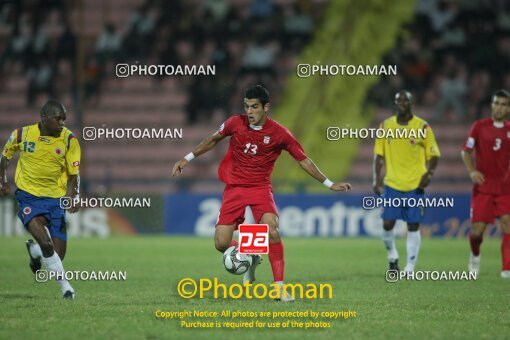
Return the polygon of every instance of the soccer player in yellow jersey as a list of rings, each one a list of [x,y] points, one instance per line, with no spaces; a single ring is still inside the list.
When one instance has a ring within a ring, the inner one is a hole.
[[[412,95],[406,91],[400,91],[395,96],[396,115],[386,119],[379,127],[386,130],[410,130],[407,134],[410,138],[396,138],[376,139],[374,151],[375,155],[373,165],[373,189],[375,194],[391,199],[396,199],[403,203],[410,198],[420,199],[424,197],[424,189],[429,183],[437,164],[440,153],[432,130],[426,122],[412,113]],[[395,244],[395,237],[393,231],[394,226],[397,219],[407,221],[407,262],[405,272],[413,272],[417,261],[421,240],[419,225],[424,215],[423,207],[411,207],[404,205],[396,207],[385,207],[382,215],[383,221],[383,241],[388,252],[389,270],[399,270],[398,261],[398,254]],[[386,172],[383,183],[382,170],[384,164]],[[426,135],[418,134],[419,130],[424,131]]]
[[[62,261],[65,255],[67,238],[65,210],[60,206],[60,198],[64,196],[75,197],[79,194],[79,181],[80,147],[76,138],[64,125],[66,118],[66,109],[64,105],[54,100],[49,100],[42,108],[40,114],[41,119],[39,123],[19,128],[13,131],[3,150],[0,160],[0,196],[9,195],[9,187],[6,174],[9,161],[17,151],[21,154],[16,168],[15,181],[17,188],[15,193],[19,208],[18,215],[26,228],[36,241],[28,240],[26,243],[30,258],[30,267],[34,273],[41,268],[41,261],[56,278],[65,299],[74,299],[74,290],[64,276]],[[68,210],[72,213],[78,211],[77,206]]]

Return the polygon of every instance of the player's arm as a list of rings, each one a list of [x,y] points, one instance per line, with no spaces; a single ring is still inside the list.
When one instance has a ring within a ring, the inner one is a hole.
[[[435,138],[433,131],[430,126],[426,125],[424,127],[426,132],[425,143],[425,154],[427,161],[427,171],[422,177],[419,184],[418,188],[422,189],[429,185],[431,179],[437,166],[440,155],[439,147]]]
[[[175,176],[181,174],[183,170],[191,160],[209,151],[215,147],[218,143],[227,136],[222,134],[219,131],[208,137],[202,141],[195,147],[193,151],[180,160],[175,163],[172,170],[172,176]]]
[[[433,175],[438,163],[439,157],[437,156],[432,156],[427,163],[427,171],[422,177],[420,181],[419,188],[422,189],[429,185],[432,175]]]
[[[6,156],[0,155],[0,197],[3,196],[8,195],[10,190],[7,179],[7,170],[9,162],[9,160],[5,157]]]
[[[479,185],[483,183],[485,179],[484,180],[484,175],[479,171],[476,169],[472,156],[472,150],[466,149],[461,151],[461,155],[464,163],[469,173],[471,179],[474,184],[478,184]]]
[[[18,150],[19,152],[19,143],[22,137],[17,135],[21,133],[21,129],[17,129],[12,132],[7,142],[4,147],[2,154],[0,156],[0,197],[3,196],[8,195],[10,191],[9,185],[7,179],[7,170],[9,163],[9,161]]]
[[[68,179],[66,197],[70,197],[73,198],[79,195],[79,184],[80,180],[79,179],[79,175],[69,175]]]
[[[347,191],[351,189],[351,185],[348,183],[344,183],[340,182],[334,183],[329,180],[320,170],[310,158],[306,158],[306,159],[299,161],[299,164],[303,170],[318,181],[322,183],[333,191]]]
[[[380,155],[376,154],[375,155],[373,161],[373,189],[374,193],[380,196],[382,194],[384,186],[383,180],[382,171],[384,164],[384,157]]]
[[[68,139],[68,150],[66,154],[66,165],[68,178],[67,183],[66,197],[74,198],[79,197],[80,191],[79,192],[80,180],[79,171],[81,155],[81,149],[78,140],[71,134]],[[79,210],[79,206],[73,204],[68,210],[69,213],[75,213]]]
[[[374,148],[373,171],[373,192],[377,195],[382,195],[384,189],[384,185],[382,172],[385,162],[385,140],[381,138],[376,138]],[[384,129],[384,122],[379,125],[379,129]]]
[[[473,161],[472,152],[474,149],[478,139],[479,130],[478,125],[476,121],[472,126],[470,130],[468,138],[461,152],[462,159],[469,173],[471,179],[473,183],[480,185],[485,181],[484,176],[481,172],[476,169],[475,162]]]

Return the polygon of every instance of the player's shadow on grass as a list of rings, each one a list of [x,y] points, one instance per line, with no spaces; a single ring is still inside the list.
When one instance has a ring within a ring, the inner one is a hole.
[[[6,292],[8,293],[0,293],[0,298],[11,299],[28,299],[35,299],[38,297],[35,295],[30,294],[14,293],[10,293]]]

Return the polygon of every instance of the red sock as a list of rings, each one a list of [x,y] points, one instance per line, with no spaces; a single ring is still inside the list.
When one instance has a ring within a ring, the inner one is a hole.
[[[480,246],[483,240],[483,236],[476,237],[474,236],[470,233],[469,235],[469,239],[472,253],[474,256],[479,256],[480,254]]]
[[[510,270],[510,234],[508,233],[503,233],[502,241],[501,242],[502,262],[502,270]]]
[[[283,281],[284,275],[284,251],[282,242],[281,241],[278,243],[269,243],[269,252],[268,256],[272,269],[274,280],[276,282]]]
[[[238,246],[238,242],[236,240],[232,239],[230,246]]]

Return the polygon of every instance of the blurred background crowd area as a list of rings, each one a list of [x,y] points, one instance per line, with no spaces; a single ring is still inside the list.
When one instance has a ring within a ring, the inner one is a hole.
[[[510,89],[510,2],[502,0],[474,0],[448,1],[422,0],[417,2],[414,20],[407,25],[408,31],[399,38],[395,47],[385,58],[383,63],[400,65],[398,77],[386,77],[373,89],[369,98],[381,106],[392,107],[392,96],[398,88],[406,88],[413,92],[419,105],[429,108],[433,113],[429,121],[442,121],[446,119],[463,122],[468,122],[486,115],[491,95],[498,88]]]
[[[233,109],[231,101],[237,102],[245,85],[256,82],[271,84],[275,99],[280,92],[289,66],[293,66],[293,59],[311,37],[315,23],[320,21],[326,2],[309,0],[252,1],[208,0],[182,1],[142,0],[114,1],[94,1],[37,0],[29,1],[8,2],[2,9],[0,22],[2,49],[0,68],[3,77],[14,77],[26,83],[25,102],[28,107],[34,107],[38,94],[63,96],[68,88],[72,93],[80,87],[84,105],[93,107],[108,102],[108,80],[115,75],[115,63],[126,63],[177,65],[216,65],[216,76],[178,77],[179,88],[184,90],[186,122],[191,125],[208,118],[217,108],[225,115]],[[152,76],[153,88],[159,88],[164,79]]]
[[[48,97],[58,98],[69,107],[68,124],[79,137],[83,126],[110,127],[168,127],[184,129],[184,139],[179,141],[117,140],[82,142],[84,153],[82,174],[85,190],[91,192],[129,191],[134,192],[173,192],[185,189],[194,192],[218,192],[223,187],[216,178],[216,168],[228,144],[197,159],[197,166],[187,168],[187,177],[180,181],[169,179],[169,171],[173,162],[189,152],[204,137],[211,134],[229,114],[242,112],[242,94],[247,85],[260,82],[270,89],[272,105],[277,107],[289,77],[294,77],[300,53],[313,38],[328,10],[329,0],[191,0],[187,1],[141,0],[96,0],[82,1],[50,0],[0,1],[0,137],[4,142],[13,129],[37,121],[40,107]],[[498,88],[510,88],[510,3],[503,0],[473,0],[451,1],[421,0],[416,2],[414,14],[396,38],[396,45],[381,59],[381,64],[397,64],[399,75],[384,77],[367,93],[367,103],[378,107],[373,125],[390,114],[395,92],[404,87],[415,95],[417,113],[432,122],[441,122],[434,126],[444,157],[433,190],[468,191],[469,183],[458,154],[472,120],[488,114],[491,93]],[[183,65],[216,65],[216,76],[115,77],[116,63]],[[362,191],[370,191],[372,143],[368,141],[362,143],[347,180],[352,180]]]

